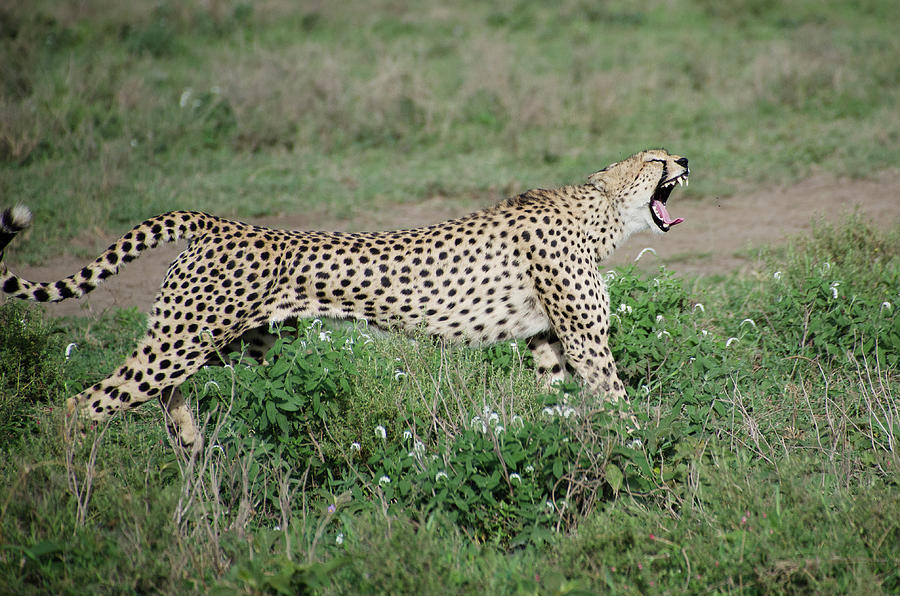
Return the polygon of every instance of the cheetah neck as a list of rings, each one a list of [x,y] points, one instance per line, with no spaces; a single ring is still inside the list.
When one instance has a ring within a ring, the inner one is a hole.
[[[582,203],[580,221],[584,222],[585,230],[595,249],[598,262],[606,260],[634,231],[638,231],[638,227],[626,225],[627,220],[626,215],[622,213],[618,202],[610,199],[606,194],[596,189],[591,185],[586,185],[581,188],[588,199]]]

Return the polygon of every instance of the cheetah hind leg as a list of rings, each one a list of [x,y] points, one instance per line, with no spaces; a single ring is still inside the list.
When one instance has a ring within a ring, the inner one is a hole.
[[[194,420],[191,410],[185,400],[180,387],[176,385],[169,389],[161,392],[159,399],[165,415],[166,423],[170,431],[175,437],[181,446],[198,448],[202,447],[202,435]]]
[[[166,422],[170,431],[177,439],[182,447],[192,446],[196,449],[202,447],[203,438],[202,434],[194,421],[191,409],[186,402],[180,386],[176,385],[169,390],[162,391],[159,398],[166,416]],[[258,362],[263,364],[265,354],[274,343],[276,337],[268,332],[268,325],[249,330],[237,339],[232,341],[221,351],[212,353],[205,364],[209,366],[221,365],[223,358],[227,359],[231,353],[244,351]]]
[[[537,377],[544,389],[549,391],[554,384],[565,379],[566,373],[566,361],[560,341],[554,332],[547,331],[529,338],[528,345],[534,359]]]
[[[212,343],[200,337],[171,338],[175,340],[182,339],[189,348],[185,358],[171,358],[165,353],[158,353],[154,346],[157,342],[151,329],[124,364],[108,377],[67,400],[67,409],[70,415],[77,413],[85,418],[97,422],[102,422],[118,412],[136,407],[153,398],[159,398],[177,427],[180,440],[185,444],[193,443],[199,434],[180,390],[172,391],[172,387],[177,387],[200,368],[215,353]]]

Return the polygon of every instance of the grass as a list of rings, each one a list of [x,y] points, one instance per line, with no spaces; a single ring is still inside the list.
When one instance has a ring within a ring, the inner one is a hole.
[[[31,204],[40,223],[17,247],[16,258],[36,262],[69,246],[70,240],[98,229],[119,231],[147,216],[175,208],[197,208],[227,215],[247,216],[321,209],[338,216],[431,197],[477,196],[492,200],[529,187],[567,184],[633,151],[660,144],[690,157],[698,173],[689,192],[699,196],[731,194],[756,185],[798,180],[814,173],[866,177],[895,166],[888,148],[899,142],[896,13],[891,2],[833,4],[825,11],[815,2],[738,2],[727,6],[708,2],[592,5],[574,1],[550,8],[539,3],[471,4],[454,11],[432,2],[407,11],[389,3],[320,5],[300,10],[284,2],[161,3],[114,6],[98,0],[70,7],[49,1],[4,8],[0,113],[0,191],[7,199]]]
[[[389,592],[394,593],[633,593],[662,592],[886,594],[900,590],[900,413],[898,409],[900,333],[896,291],[900,281],[900,230],[881,231],[858,219],[823,227],[758,263],[759,277],[690,281],[624,268],[608,281],[617,312],[611,343],[633,403],[623,411],[566,416],[567,408],[580,404],[576,386],[545,396],[534,387],[532,365],[516,345],[473,350],[309,322],[276,346],[271,366],[242,365],[204,370],[184,386],[205,425],[206,446],[193,454],[174,448],[154,405],[79,435],[66,428],[58,406],[67,395],[111,370],[140,333],[141,316],[128,311],[94,322],[78,319],[48,324],[16,302],[0,306],[0,315],[25,324],[4,327],[2,454],[0,461],[0,586],[4,592],[297,593]],[[35,356],[45,378],[65,381],[22,384],[21,368]],[[70,340],[80,347],[62,357]]]

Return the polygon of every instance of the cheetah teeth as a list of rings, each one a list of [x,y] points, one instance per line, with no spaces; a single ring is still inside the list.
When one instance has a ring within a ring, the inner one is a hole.
[[[676,183],[680,186],[689,186],[689,179],[687,174],[683,174],[666,182],[661,185],[663,187],[670,187],[675,185]]]

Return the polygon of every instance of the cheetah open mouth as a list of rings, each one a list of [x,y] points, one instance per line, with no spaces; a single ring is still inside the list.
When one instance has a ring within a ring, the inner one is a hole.
[[[661,181],[650,201],[650,210],[653,220],[662,232],[667,232],[671,227],[684,221],[684,218],[672,218],[669,214],[666,208],[666,203],[670,195],[676,184],[683,185],[688,185],[688,180],[689,170],[685,170],[683,173],[666,180],[664,171],[663,178],[666,181]]]

